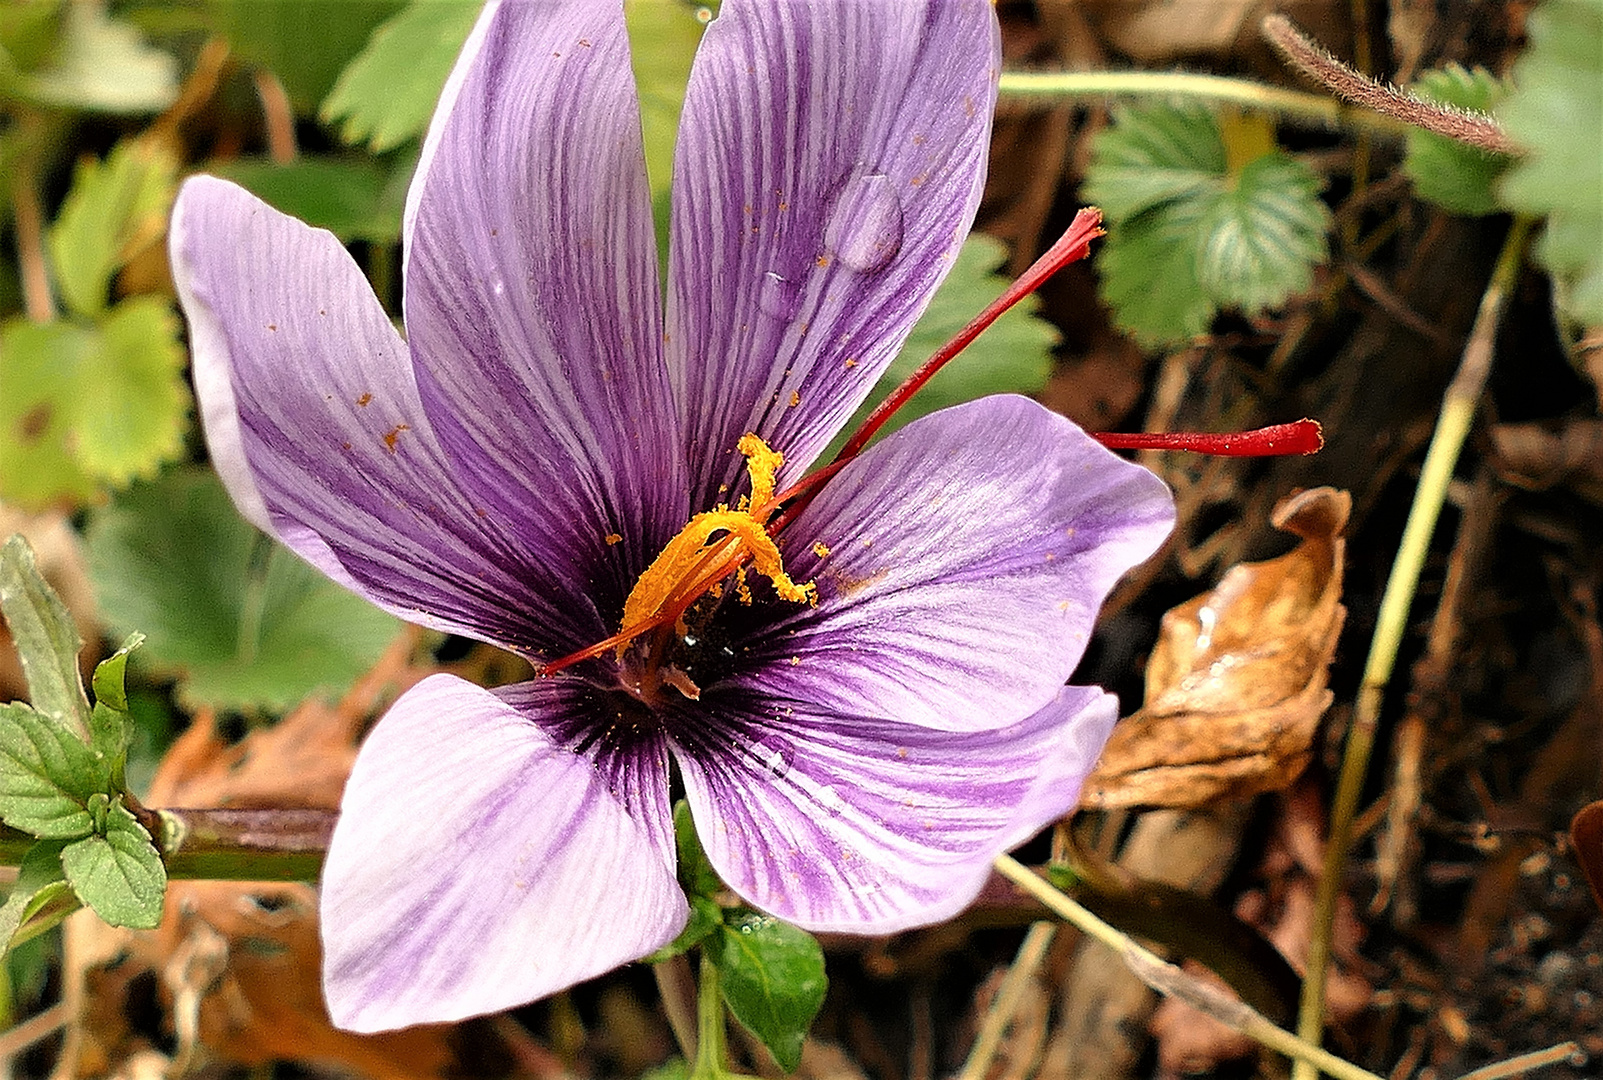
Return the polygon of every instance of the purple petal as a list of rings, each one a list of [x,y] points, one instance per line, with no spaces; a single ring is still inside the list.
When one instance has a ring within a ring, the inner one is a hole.
[[[405,315],[425,407],[476,498],[515,520],[528,546],[590,575],[608,576],[618,597],[688,518],[678,425],[660,345],[661,321],[655,245],[634,85],[618,0],[563,0],[541,4],[509,2],[487,6],[450,78],[425,144],[406,212]]]
[[[780,540],[788,571],[795,580],[816,582],[819,602],[754,631],[746,646],[753,665],[740,679],[750,691],[815,702],[841,713],[886,716],[933,728],[969,730],[1007,726],[1051,702],[1082,656],[1100,605],[1118,578],[1155,552],[1173,523],[1173,501],[1165,485],[1150,472],[1107,451],[1067,420],[1020,396],[997,396],[934,413],[897,432],[859,457],[831,481]]]
[[[552,993],[630,961],[669,942],[686,921],[687,907],[676,881],[665,755],[660,744],[639,746],[631,770],[612,772],[610,790],[586,758],[553,742],[537,721],[552,722],[578,706],[571,685],[552,680],[517,688],[517,704],[448,675],[425,679],[401,698],[367,738],[348,783],[323,873],[321,910],[325,995],[335,1024],[354,1031],[375,1031],[494,1012]]]
[[[1047,707],[1011,727],[980,732],[939,731],[871,716],[846,716],[796,701],[764,699],[735,692],[705,701],[719,720],[697,747],[676,746],[696,826],[712,864],[726,883],[759,908],[813,930],[879,934],[936,922],[957,914],[974,899],[987,877],[991,860],[1072,809],[1117,715],[1117,700],[1094,688],[1063,687]]]
[[[719,485],[737,483],[742,463],[733,450],[741,434],[755,432],[788,457],[785,475],[793,478],[818,454],[868,393],[924,309],[968,230],[981,195],[1000,52],[997,23],[989,0],[884,0],[848,3],[805,3],[798,0],[727,0],[704,36],[691,76],[676,149],[667,346],[693,461],[693,504],[704,508],[719,499]]]
[[[552,639],[554,626],[563,640],[585,638],[605,625],[574,598],[548,595],[532,587],[541,579],[504,524],[466,497],[423,412],[405,347],[355,264],[333,236],[282,215],[232,183],[201,175],[185,182],[174,207],[170,236],[172,270],[190,330],[194,375],[208,446],[219,473],[245,515],[336,580],[410,621],[510,644]]]

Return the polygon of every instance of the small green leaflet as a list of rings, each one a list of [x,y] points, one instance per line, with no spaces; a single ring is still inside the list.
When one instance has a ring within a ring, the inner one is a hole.
[[[160,921],[167,879],[162,861],[153,844],[150,835],[118,798],[104,807],[102,828],[94,835],[67,845],[61,852],[60,859],[66,878],[79,898],[109,925],[146,929],[155,927]]]
[[[326,123],[339,124],[340,138],[349,145],[365,143],[370,151],[382,154],[424,134],[445,81],[482,6],[477,0],[415,0],[375,29],[363,49],[344,68],[320,107],[319,116]]]
[[[882,429],[879,438],[928,413],[993,393],[1035,393],[1043,387],[1050,371],[1052,350],[1060,339],[1055,326],[1035,316],[1039,301],[1031,296],[1008,311],[957,357],[938,372]],[[1006,245],[977,231],[966,238],[949,272],[897,356],[865,402],[822,458],[829,461],[874,407],[1008,286],[1010,280],[995,271],[1006,259]]]
[[[21,535],[13,535],[0,548],[0,607],[20,658],[29,688],[32,710],[65,730],[85,732],[90,710],[81,683],[77,658],[83,643],[64,604],[38,572],[33,551]]]
[[[78,906],[65,879],[61,858],[66,842],[57,840],[45,840],[34,844],[23,857],[19,866],[17,879],[0,910],[0,952],[25,936],[31,937],[59,921]]]
[[[1546,229],[1535,247],[1536,258],[1554,277],[1561,307],[1580,324],[1603,324],[1603,0],[1548,0],[1531,11],[1527,25],[1530,47],[1513,68],[1514,89],[1496,112],[1509,135],[1529,152],[1505,175],[1500,194],[1502,205],[1518,213],[1547,217]]]
[[[87,806],[91,797],[110,788],[111,777],[108,763],[68,729],[21,703],[0,704],[0,819],[13,828],[44,838],[77,838],[91,833],[94,823]]]
[[[1251,317],[1311,288],[1313,267],[1326,258],[1330,213],[1318,196],[1321,181],[1310,169],[1281,151],[1256,152],[1263,122],[1237,122],[1241,146],[1228,143],[1213,115],[1201,108],[1160,105],[1119,111],[1116,122],[1097,137],[1084,191],[1086,199],[1104,210],[1110,234],[1098,257],[1102,293],[1118,324],[1149,348],[1182,341],[1204,332],[1220,308],[1239,308]]]
[[[0,399],[0,497],[30,508],[94,495],[102,485],[118,486],[151,474],[181,452],[191,399],[182,375],[186,357],[178,339],[179,322],[166,300],[144,295],[120,302],[95,323],[65,321],[37,324],[18,317],[0,326],[0,379],[8,391]]]
[[[180,694],[187,702],[245,709],[286,710],[319,689],[341,690],[371,665],[397,632],[396,620],[324,578],[320,573],[262,535],[241,518],[214,475],[202,469],[179,469],[131,490],[94,514],[88,530],[90,572],[106,619],[124,633],[137,628],[149,634],[143,656],[153,665],[180,675]]]
[[[719,970],[721,990],[733,1015],[770,1050],[781,1067],[788,1072],[798,1068],[804,1039],[823,1002],[828,985],[823,954],[816,940],[808,933],[774,918],[750,912],[733,917],[703,944],[708,956]]]
[[[1498,211],[1494,187],[1511,160],[1424,130],[1409,130],[1404,171],[1412,179],[1417,195],[1452,213],[1468,216],[1484,216]],[[1422,74],[1412,88],[1416,95],[1438,103],[1485,113],[1490,113],[1506,94],[1509,86],[1482,68],[1467,70],[1455,63]]]
[[[674,806],[674,824],[678,859],[677,874],[690,906],[690,915],[685,927],[672,942],[644,958],[645,963],[658,963],[683,953],[701,942],[722,924],[723,910],[714,897],[722,885],[706,857],[696,833],[688,802],[682,798]]]
[[[177,163],[171,152],[153,140],[125,140],[116,145],[104,161],[89,159],[79,162],[71,188],[48,234],[48,244],[57,284],[64,302],[74,311],[90,318],[105,311],[111,277],[139,248],[158,242],[165,232],[167,216],[176,190]]]

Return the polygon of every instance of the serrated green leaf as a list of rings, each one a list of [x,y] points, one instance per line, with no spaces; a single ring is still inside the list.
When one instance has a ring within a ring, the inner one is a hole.
[[[0,548],[0,607],[23,666],[34,711],[68,729],[86,731],[89,711],[76,659],[83,644],[65,604],[38,572],[33,551],[21,534],[10,536]]]
[[[1097,136],[1082,192],[1088,202],[1101,208],[1108,223],[1121,222],[1171,202],[1214,192],[1227,169],[1226,149],[1217,122],[1207,110],[1197,106],[1154,105],[1144,108],[1119,110],[1115,123]]]
[[[823,954],[816,940],[805,931],[768,916],[748,913],[732,918],[706,942],[707,955],[718,968],[722,993],[734,1016],[767,1047],[784,1070],[793,1071],[799,1066],[802,1044],[822,1004],[828,985]]]
[[[143,295],[118,303],[97,326],[59,321],[40,325],[19,318],[0,326],[0,381],[8,388],[0,401],[0,497],[31,508],[96,494],[102,484],[121,485],[137,477],[153,475],[161,464],[181,454],[190,398],[182,375],[186,356],[178,341],[179,321],[165,300]]]
[[[1498,211],[1494,186],[1511,161],[1506,156],[1487,152],[1427,131],[1412,129],[1408,133],[1404,172],[1412,179],[1417,195],[1452,213],[1468,216],[1482,216]],[[1443,104],[1485,113],[1491,112],[1507,93],[1508,84],[1481,68],[1470,70],[1453,64],[1422,74],[1411,89],[1419,96]]]
[[[272,72],[284,86],[295,112],[309,116],[329,93],[340,73],[365,46],[374,28],[400,10],[401,0],[222,0],[207,0],[205,8],[212,26],[227,39],[241,58]]]
[[[316,227],[326,228],[343,240],[396,241],[400,234],[406,187],[414,161],[410,156],[401,165],[405,172],[397,182],[396,169],[370,159],[303,156],[284,166],[265,160],[244,159],[210,165],[209,172],[237,182],[279,210]]]
[[[90,833],[94,821],[86,806],[91,796],[111,788],[109,766],[68,729],[21,703],[0,704],[0,819],[7,825],[42,838],[72,839]]]
[[[1310,169],[1284,154],[1271,153],[1245,164],[1232,185],[1210,201],[1199,222],[1198,282],[1215,307],[1235,307],[1251,313],[1278,305],[1311,287],[1313,266],[1327,257],[1326,234],[1332,221],[1328,210],[1318,197],[1321,181]]]
[[[105,311],[111,277],[140,247],[160,240],[176,189],[177,162],[169,150],[153,140],[129,140],[117,144],[103,162],[92,158],[79,162],[72,186],[48,235],[48,245],[57,284],[64,302],[76,312],[93,318]]]
[[[363,49],[346,65],[320,107],[320,117],[329,124],[340,123],[340,137],[348,144],[366,143],[375,154],[390,150],[424,133],[449,72],[482,6],[477,0],[415,0],[375,29]]]
[[[1162,212],[1155,211],[1121,223],[1110,224],[1108,238],[1097,256],[1101,296],[1113,311],[1118,325],[1147,348],[1182,341],[1206,332],[1216,309],[1200,282],[1197,249],[1201,208],[1188,202]]]
[[[68,845],[61,851],[61,862],[66,878],[79,898],[110,926],[151,929],[160,923],[167,880],[163,863],[147,831],[118,800],[110,806],[105,836],[91,836]]]
[[[129,636],[122,647],[111,657],[97,665],[93,675],[92,683],[96,700],[89,719],[90,745],[108,764],[114,790],[126,790],[124,774],[131,737],[125,681],[125,672],[128,655],[145,639],[143,634],[136,633]]]
[[[642,958],[641,962],[655,964],[683,954],[700,943],[721,926],[723,917],[723,909],[714,901],[704,896],[689,896],[690,915],[686,925],[672,942]]]
[[[1161,105],[1121,111],[1115,124],[1097,137],[1085,187],[1086,198],[1104,207],[1110,235],[1098,255],[1101,295],[1113,310],[1116,323],[1145,346],[1161,346],[1203,333],[1220,307],[1235,306],[1252,316],[1310,287],[1313,265],[1325,257],[1330,214],[1317,196],[1320,184],[1313,172],[1280,151],[1266,151],[1260,123],[1238,122],[1246,152],[1229,153],[1217,121],[1201,108]]]
[[[82,468],[73,453],[72,417],[63,403],[71,397],[82,355],[92,347],[93,330],[63,322],[39,324],[19,317],[0,325],[0,381],[7,389],[0,397],[0,499],[34,510],[62,501],[77,502],[93,496],[100,487]]]
[[[149,635],[140,660],[181,675],[180,694],[188,702],[251,709],[284,710],[319,689],[341,689],[370,667],[397,632],[397,621],[332,583],[308,565],[264,537],[240,517],[215,477],[202,469],[182,469],[132,489],[93,515],[88,532],[90,571],[105,618],[122,633],[139,627]]]
[[[1509,135],[1529,152],[1506,174],[1499,193],[1502,205],[1519,213],[1547,217],[1546,231],[1534,249],[1537,260],[1554,276],[1562,306],[1581,323],[1603,323],[1603,0],[1548,0],[1532,11],[1527,24],[1530,45],[1513,70],[1514,89],[1497,113]]]
[[[60,856],[66,842],[58,840],[36,842],[24,855],[18,867],[17,879],[4,904],[0,906],[0,950],[9,949],[20,927],[50,903],[66,884]]]
[[[115,113],[154,113],[166,108],[175,99],[178,87],[175,58],[146,44],[136,27],[108,16],[101,4],[73,3],[67,6],[61,39],[49,65],[22,79],[20,91],[38,104]]]
[[[998,393],[1034,393],[1042,388],[1050,372],[1052,351],[1060,337],[1054,325],[1036,316],[1039,301],[1032,296],[1011,308],[955,359],[946,365],[881,429],[880,438],[922,416],[955,404]],[[1006,245],[982,233],[971,233],[960,249],[948,274],[897,356],[858,411],[831,446],[823,460],[831,458],[880,401],[1008,287],[1010,280],[995,271],[1006,259]]]

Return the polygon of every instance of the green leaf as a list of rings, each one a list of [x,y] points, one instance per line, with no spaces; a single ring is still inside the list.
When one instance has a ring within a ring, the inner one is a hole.
[[[340,123],[340,137],[348,144],[366,143],[369,150],[379,154],[423,135],[452,66],[483,5],[474,0],[415,0],[374,30],[365,47],[346,65],[321,105],[320,116],[325,123]]]
[[[1490,153],[1449,138],[1413,128],[1408,133],[1404,172],[1412,179],[1417,195],[1452,213],[1468,216],[1484,216],[1498,211],[1494,186],[1511,162],[1506,156]],[[1508,92],[1508,84],[1481,68],[1468,70],[1454,63],[1422,74],[1411,89],[1419,96],[1442,104],[1485,113],[1491,112]]]
[[[97,326],[61,321],[38,325],[19,318],[0,326],[0,380],[7,388],[0,405],[0,497],[31,507],[92,496],[103,484],[120,485],[138,477],[153,475],[161,464],[182,453],[190,398],[183,374],[186,356],[178,340],[179,322],[165,299],[143,295],[118,303]]]
[[[15,944],[19,929],[68,889],[60,857],[66,842],[58,840],[36,842],[24,855],[18,867],[17,879],[4,904],[0,906],[0,950],[6,950]]]
[[[1082,192],[1088,202],[1101,208],[1108,223],[1118,223],[1170,203],[1216,192],[1227,166],[1226,149],[1214,116],[1200,106],[1159,106],[1118,110],[1114,123],[1097,136]]]
[[[20,703],[0,704],[0,817],[7,825],[42,838],[72,839],[90,833],[94,822],[86,805],[95,793],[103,794],[112,786],[108,764],[65,727]]]
[[[118,143],[103,162],[89,157],[78,164],[73,184],[48,235],[48,246],[62,299],[74,312],[93,317],[105,311],[111,276],[140,248],[161,239],[175,191],[176,161],[171,152],[153,140],[126,140]]]
[[[0,70],[8,69],[17,73],[32,71],[47,61],[57,39],[63,0],[35,0],[24,4],[0,4]]]
[[[1031,296],[1005,313],[985,333],[933,377],[881,430],[880,438],[919,417],[949,406],[996,393],[1033,393],[1043,388],[1050,371],[1052,350],[1060,339],[1055,326],[1036,316],[1039,300]],[[962,246],[950,271],[894,361],[824,457],[828,461],[877,404],[1009,286],[1010,279],[994,271],[1006,260],[1006,247],[999,241],[980,233],[971,233]]]
[[[674,806],[674,818],[675,836],[678,859],[678,878],[688,896],[714,897],[722,888],[722,884],[707,858],[697,835],[688,801],[681,799]]]
[[[27,678],[33,710],[66,729],[85,731],[89,712],[76,659],[83,644],[66,606],[37,570],[34,553],[20,534],[11,536],[0,549],[0,605]]]
[[[114,790],[126,790],[124,774],[131,738],[130,721],[125,683],[125,672],[128,655],[145,639],[143,634],[136,633],[129,636],[122,647],[111,657],[97,665],[92,680],[96,701],[89,720],[90,745],[108,764]]]
[[[152,929],[160,923],[167,879],[164,866],[147,830],[134,817],[119,800],[110,804],[104,835],[91,836],[66,846],[59,856],[66,878],[79,898],[110,926]]]
[[[1500,191],[1502,205],[1519,213],[1547,216],[1546,231],[1534,249],[1537,260],[1554,276],[1562,306],[1578,323],[1603,323],[1603,0],[1548,0],[1531,12],[1527,24],[1530,47],[1513,68],[1514,88],[1497,113],[1509,135],[1529,152],[1507,173]]]
[[[154,113],[165,109],[176,97],[178,87],[175,61],[170,55],[146,45],[137,28],[107,16],[101,4],[74,3],[67,5],[61,39],[50,65],[23,79],[20,92],[40,104],[115,113]]]
[[[105,617],[120,633],[139,628],[149,635],[142,656],[155,666],[181,675],[180,694],[189,703],[283,711],[319,689],[341,689],[370,667],[396,633],[396,620],[324,578],[319,572],[263,536],[241,518],[213,474],[201,469],[182,469],[136,487],[93,515],[88,532],[90,570]]]
[[[1199,108],[1162,105],[1121,111],[1115,124],[1097,137],[1084,191],[1088,199],[1104,208],[1110,233],[1098,256],[1101,292],[1120,326],[1145,346],[1161,346],[1203,333],[1220,307],[1238,307],[1251,317],[1311,287],[1313,266],[1326,257],[1330,213],[1318,197],[1320,182],[1312,170],[1270,146],[1260,122],[1236,121],[1239,146],[1227,143],[1214,116]]]
[[[1281,153],[1271,153],[1245,164],[1231,185],[1210,199],[1197,200],[1207,208],[1199,223],[1198,282],[1214,305],[1254,312],[1281,305],[1290,297],[1311,289],[1313,265],[1327,258],[1326,235],[1332,221],[1328,210],[1318,196],[1321,180],[1303,164]]]
[[[809,933],[768,916],[748,913],[732,919],[706,942],[707,954],[719,970],[721,989],[733,1015],[767,1047],[784,1070],[793,1071],[798,1067],[804,1039],[822,1004],[827,987],[823,952]]]
[[[228,40],[241,58],[272,72],[283,85],[296,112],[308,116],[329,93],[341,71],[363,49],[375,27],[395,13],[402,4],[397,0],[207,0],[206,9],[213,27]],[[396,80],[395,89],[404,82],[404,77]]]
[[[399,171],[370,159],[302,156],[290,164],[278,165],[266,160],[237,160],[208,166],[212,173],[237,182],[279,210],[316,227],[327,228],[342,240],[395,241],[400,235],[406,187],[415,160],[408,156]]]

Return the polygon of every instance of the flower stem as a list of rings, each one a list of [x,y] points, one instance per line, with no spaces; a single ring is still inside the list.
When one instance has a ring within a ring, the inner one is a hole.
[[[1166,962],[1102,920],[1008,855],[998,856],[993,864],[996,870],[1078,929],[1118,952],[1132,973],[1160,993],[1176,997],[1266,1047],[1279,1052],[1301,1063],[1308,1063],[1340,1080],[1381,1080],[1375,1075],[1278,1027],[1254,1009]]]
[[[721,1080],[728,1075],[724,1010],[724,1002],[719,983],[718,968],[703,950],[700,963],[700,981],[697,1012],[697,1051],[689,1080]]]
[[[1325,858],[1317,890],[1313,931],[1298,1018],[1298,1034],[1312,1043],[1322,1036],[1326,982],[1336,904],[1356,810],[1363,788],[1385,692],[1390,680],[1420,576],[1452,476],[1490,370],[1498,324],[1521,265],[1531,219],[1517,218],[1507,235],[1454,378],[1448,386],[1395,559],[1384,591],[1346,743],[1332,810]],[[1314,1080],[1315,1069],[1300,1061],[1294,1066],[1292,1080]]]

